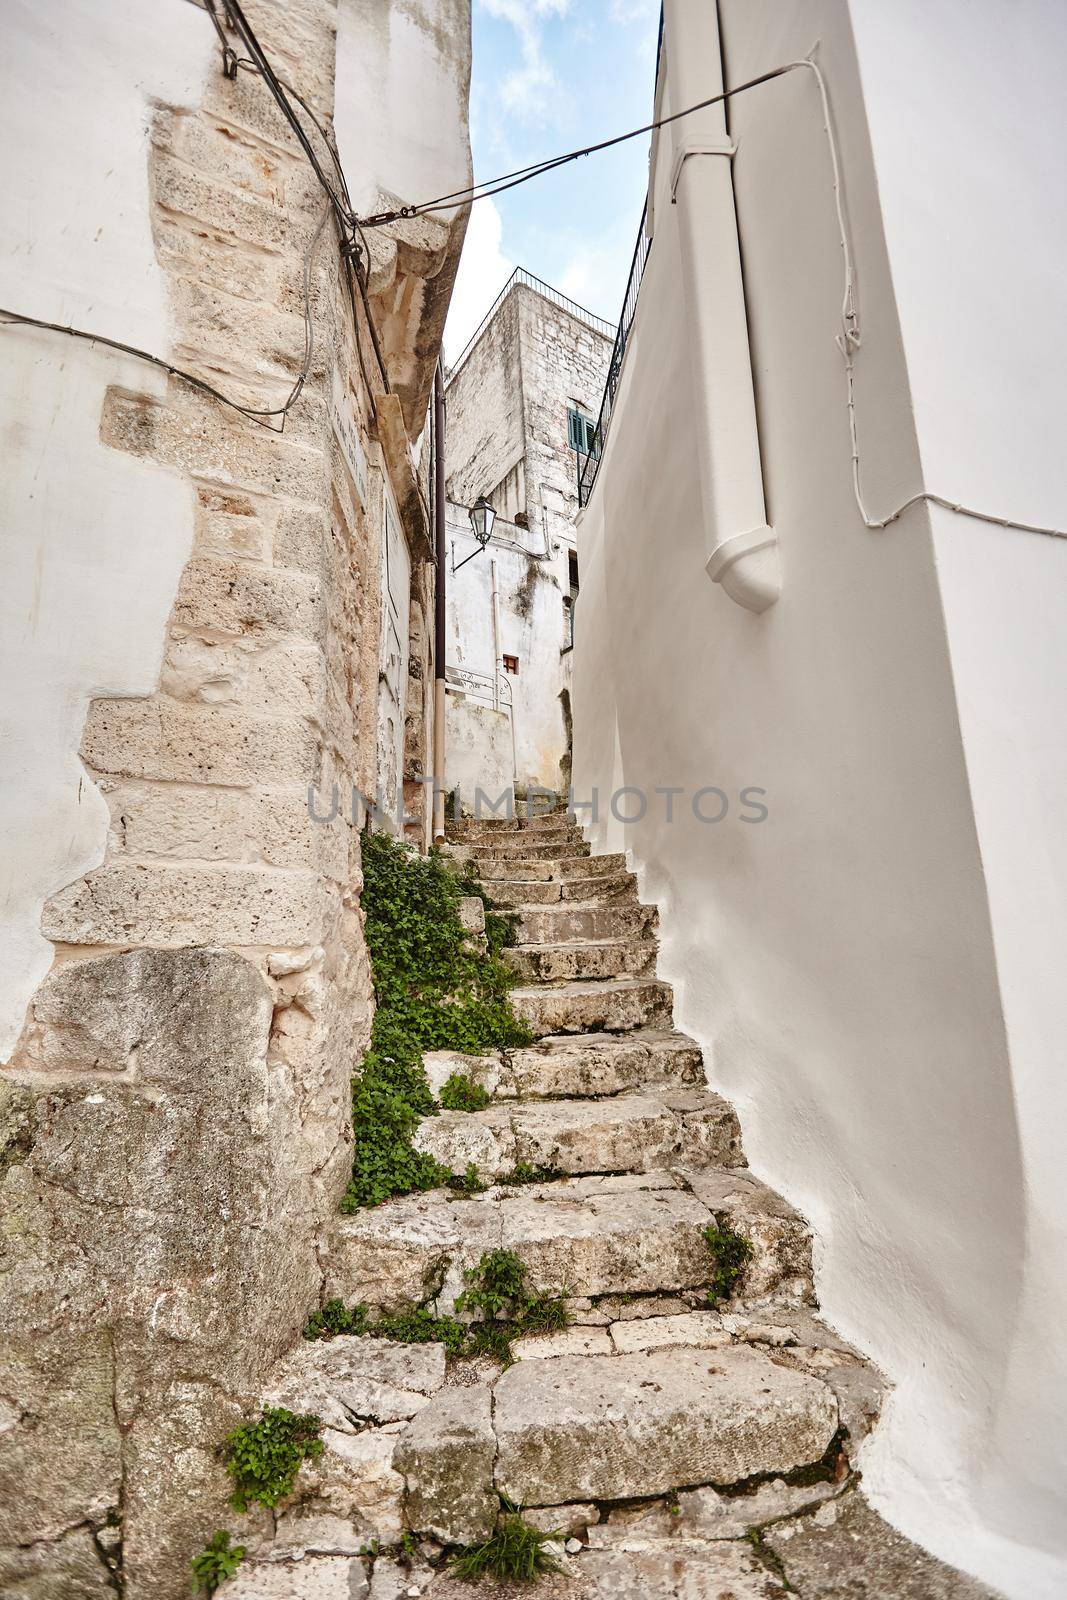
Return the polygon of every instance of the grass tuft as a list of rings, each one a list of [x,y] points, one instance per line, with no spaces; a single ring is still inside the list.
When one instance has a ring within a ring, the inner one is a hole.
[[[452,1561],[452,1570],[459,1578],[472,1579],[488,1576],[501,1580],[532,1582],[543,1575],[561,1571],[560,1566],[553,1553],[545,1547],[554,1542],[562,1542],[564,1536],[558,1531],[546,1533],[534,1528],[524,1521],[518,1508],[509,1507],[502,1516],[499,1525],[491,1537],[483,1543],[469,1548]]]

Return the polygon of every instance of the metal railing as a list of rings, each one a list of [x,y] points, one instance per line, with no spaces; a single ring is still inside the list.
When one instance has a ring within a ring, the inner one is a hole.
[[[448,381],[454,376],[474,347],[510,292],[518,285],[525,285],[609,339],[615,331],[610,323],[561,293],[525,269],[516,268],[456,360],[448,368],[446,376]]]
[[[510,727],[513,780],[517,784],[517,748],[514,699],[511,678],[499,666],[493,674],[454,665],[445,665],[446,692],[463,694],[496,711],[507,715]]]
[[[579,457],[578,496],[580,506],[587,504],[594,486],[603,452],[628,340],[636,312],[640,287],[652,243],[646,233],[647,204],[643,210],[622,310],[609,365],[606,383],[593,440],[593,447],[587,456]]]

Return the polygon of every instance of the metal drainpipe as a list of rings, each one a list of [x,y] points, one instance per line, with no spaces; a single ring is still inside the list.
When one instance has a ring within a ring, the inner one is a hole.
[[[493,701],[494,712],[500,710],[500,686],[499,679],[503,669],[501,646],[499,603],[498,564],[494,555],[491,559],[491,598],[494,654]]]
[[[436,568],[434,661],[435,669],[433,747],[433,839],[443,841],[445,833],[445,794],[444,790],[446,681],[446,574],[445,491],[445,402],[441,363],[439,359],[434,378],[434,508]]]

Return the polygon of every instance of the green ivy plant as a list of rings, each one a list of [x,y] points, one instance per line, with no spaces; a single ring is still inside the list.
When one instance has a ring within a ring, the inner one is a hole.
[[[754,1253],[751,1242],[717,1219],[716,1225],[703,1229],[703,1236],[715,1258],[715,1265],[707,1296],[707,1303],[711,1306],[733,1295],[749,1261]]]
[[[462,1175],[451,1175],[447,1180],[448,1187],[458,1194],[462,1195],[471,1196],[486,1192],[490,1186],[480,1178],[476,1164],[468,1161],[465,1171]]]
[[[440,1090],[439,1101],[442,1108],[446,1110],[465,1112],[477,1112],[491,1104],[492,1097],[483,1087],[473,1082],[468,1075],[454,1073],[446,1081]]]
[[[221,1583],[235,1575],[246,1553],[245,1546],[232,1546],[230,1532],[223,1530],[217,1530],[203,1552],[196,1556],[191,1563],[194,1579],[194,1591],[213,1595]]]
[[[506,1367],[512,1361],[512,1340],[523,1334],[558,1331],[570,1323],[564,1300],[530,1291],[526,1285],[526,1269],[514,1252],[496,1250],[484,1253],[477,1266],[463,1273],[467,1286],[456,1302],[456,1310],[466,1318],[435,1315],[427,1304],[371,1319],[363,1304],[347,1309],[339,1298],[330,1300],[310,1318],[303,1335],[310,1340],[341,1335],[371,1336],[405,1342],[443,1344],[449,1358],[489,1355]]]
[[[533,1036],[511,1009],[507,991],[516,980],[491,939],[488,956],[468,946],[457,902],[470,888],[471,880],[461,878],[438,851],[424,857],[384,834],[365,834],[363,841],[363,909],[377,1005],[370,1045],[353,1085],[353,1112],[356,1150],[351,1181],[342,1206],[346,1212],[377,1204],[391,1196],[429,1189],[446,1183],[452,1174],[436,1160],[414,1148],[411,1140],[420,1119],[436,1111],[422,1066],[422,1054],[435,1049],[475,1054],[528,1044]]]
[[[299,1469],[304,1460],[322,1455],[321,1420],[315,1415],[293,1413],[283,1408],[264,1407],[260,1420],[240,1427],[228,1436],[224,1445],[224,1460],[234,1485],[230,1503],[239,1511],[245,1511],[254,1502],[273,1509],[292,1489]]]

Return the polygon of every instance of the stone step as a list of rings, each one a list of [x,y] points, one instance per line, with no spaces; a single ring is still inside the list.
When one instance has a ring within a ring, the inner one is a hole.
[[[516,945],[503,951],[504,960],[524,981],[544,984],[565,984],[592,980],[651,976],[655,973],[657,945],[653,938],[634,938],[580,943]]]
[[[667,983],[651,978],[621,978],[615,980],[548,986],[518,987],[510,991],[510,999],[514,1012],[525,1021],[538,1039],[553,1034],[600,1032],[618,1033],[643,1028],[670,1025],[672,1014],[672,991]]]
[[[507,909],[578,903],[585,905],[632,905],[637,903],[637,887],[634,875],[624,870],[608,875],[583,875],[568,879],[547,879],[542,881],[483,879],[485,890],[494,905]]]
[[[703,1232],[714,1221],[711,1212],[666,1171],[641,1175],[567,1179],[543,1184],[493,1188],[477,1198],[448,1201],[440,1192],[403,1197],[356,1216],[338,1218],[326,1261],[326,1296],[388,1309],[425,1300],[427,1279],[449,1284],[452,1297],[464,1269],[476,1265],[484,1251],[498,1247],[515,1251],[527,1267],[529,1287],[541,1293],[577,1297],[652,1295],[706,1287],[715,1263]]]
[[[666,1089],[656,1094],[622,1094],[606,1099],[528,1101],[494,1105],[479,1112],[443,1111],[420,1122],[413,1139],[416,1148],[432,1156],[456,1175],[462,1175],[472,1163],[483,1181],[498,1180],[520,1165],[568,1174],[597,1173],[642,1173],[677,1162],[697,1168],[712,1161],[721,1165],[742,1164],[740,1132],[735,1113],[727,1101],[707,1088]]]
[[[589,845],[578,836],[561,838],[536,836],[524,832],[518,835],[506,834],[500,838],[473,843],[469,847],[469,857],[476,862],[492,859],[510,862],[533,861],[548,861],[562,858],[586,856],[589,852]]]
[[[426,1052],[422,1062],[434,1099],[452,1075],[464,1076],[498,1100],[514,1100],[607,1097],[626,1092],[705,1085],[701,1048],[686,1036],[666,1030],[648,1029],[620,1035],[604,1034],[562,1035],[523,1049],[479,1055],[448,1051]]]
[[[583,878],[597,878],[627,873],[625,855],[618,853],[597,857],[575,854],[549,859],[515,859],[497,856],[482,857],[473,862],[482,880],[488,885],[495,880],[510,882],[544,882],[555,880],[566,882]]]
[[[510,818],[500,817],[463,817],[446,821],[446,838],[449,843],[464,845],[489,842],[497,839],[511,843],[519,836],[536,843],[551,842],[558,837],[583,838],[582,830],[574,816],[559,811],[528,820],[517,814]]]
[[[510,1077],[518,1096],[549,1098],[563,1096],[606,1096],[665,1086],[702,1085],[705,1080],[701,1048],[684,1035],[664,1030],[647,1029],[620,1035],[600,1034],[548,1037],[535,1046],[510,1052],[508,1063]]]
[[[550,908],[524,905],[515,926],[519,945],[554,945],[582,942],[640,938],[654,933],[659,922],[656,907],[640,905],[636,900],[613,904],[581,901]]]
[[[617,1501],[703,1484],[731,1485],[759,1475],[783,1475],[820,1461],[839,1426],[838,1404],[831,1390],[816,1377],[778,1365],[750,1347],[734,1346],[715,1350],[686,1349],[520,1361],[498,1378],[493,1391],[492,1428],[495,1439],[493,1486],[516,1503],[537,1507],[585,1501]],[[408,1426],[418,1430],[424,1449],[432,1438],[438,1396]],[[422,1470],[428,1479],[432,1463],[425,1461]]]

